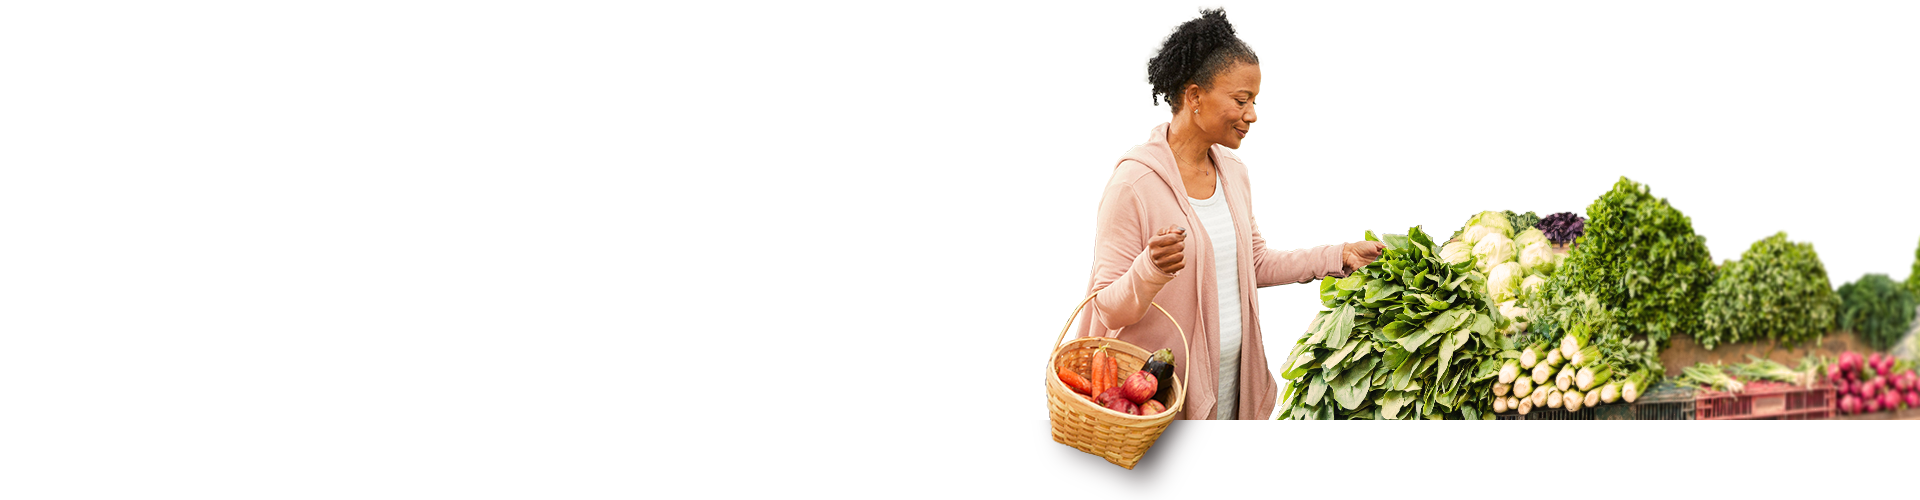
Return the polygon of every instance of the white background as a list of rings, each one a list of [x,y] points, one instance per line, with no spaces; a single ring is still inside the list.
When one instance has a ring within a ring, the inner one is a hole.
[[[1622,498],[1621,493],[1722,498],[1910,498],[1918,425],[1912,421],[1240,421],[1175,421],[1131,471],[1053,441],[1046,420],[1025,421],[0,421],[0,498],[356,498],[866,498],[1155,498],[1204,498],[1204,493],[1329,498],[1396,496],[1450,498]]]

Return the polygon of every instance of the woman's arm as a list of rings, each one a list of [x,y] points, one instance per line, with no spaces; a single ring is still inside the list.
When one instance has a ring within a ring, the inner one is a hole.
[[[1344,244],[1323,245],[1305,249],[1282,251],[1268,248],[1253,217],[1249,214],[1252,254],[1257,286],[1262,287],[1309,282],[1322,277],[1345,277],[1349,270],[1345,268],[1343,261]]]
[[[1096,227],[1092,290],[1099,292],[1093,303],[1095,318],[1105,329],[1117,329],[1137,323],[1146,313],[1153,299],[1184,265],[1181,243],[1185,235],[1157,234],[1149,228],[1143,207],[1131,184],[1115,182],[1109,184],[1099,208]],[[1163,271],[1160,264],[1167,264],[1172,273]]]

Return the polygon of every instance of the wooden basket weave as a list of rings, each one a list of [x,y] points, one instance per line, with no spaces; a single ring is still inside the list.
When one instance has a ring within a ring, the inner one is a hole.
[[[1167,410],[1157,415],[1135,416],[1104,408],[1081,396],[1059,380],[1056,371],[1064,361],[1067,369],[1081,370],[1090,364],[1089,354],[1095,349],[1106,345],[1108,354],[1115,359],[1123,376],[1141,370],[1151,352],[1126,342],[1106,337],[1079,338],[1061,345],[1078,314],[1095,296],[1090,296],[1078,305],[1056,339],[1056,347],[1046,366],[1046,389],[1052,435],[1055,441],[1103,458],[1124,468],[1132,469],[1184,406],[1187,376],[1175,374]],[[1190,342],[1181,327],[1165,309],[1155,303],[1150,304],[1173,322],[1190,353]],[[1190,375],[1191,361],[1184,370]]]

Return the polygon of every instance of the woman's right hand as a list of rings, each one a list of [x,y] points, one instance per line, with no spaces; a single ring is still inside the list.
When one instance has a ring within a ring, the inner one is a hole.
[[[1184,240],[1186,236],[1186,229],[1178,226],[1168,226],[1158,230],[1157,235],[1148,242],[1148,248],[1151,259],[1158,269],[1164,273],[1172,275],[1184,268]]]

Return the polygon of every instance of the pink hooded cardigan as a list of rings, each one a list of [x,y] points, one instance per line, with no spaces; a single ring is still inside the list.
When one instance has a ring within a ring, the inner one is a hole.
[[[1094,261],[1087,293],[1099,293],[1078,328],[1078,336],[1102,335],[1120,339],[1151,351],[1166,348],[1174,351],[1178,374],[1192,373],[1180,419],[1214,419],[1218,382],[1220,342],[1216,272],[1211,243],[1187,194],[1167,139],[1168,123],[1154,128],[1147,142],[1131,149],[1120,159],[1105,189],[1097,218]],[[1268,249],[1252,216],[1247,168],[1227,147],[1216,145],[1210,149],[1233,220],[1240,288],[1242,338],[1237,419],[1268,419],[1277,402],[1277,384],[1268,366],[1260,328],[1257,287],[1309,282],[1322,277],[1343,277],[1342,245],[1325,245],[1302,250],[1283,251]],[[1174,276],[1162,273],[1152,262],[1146,246],[1156,230],[1169,225],[1186,227],[1185,268]],[[1180,323],[1193,344],[1191,350],[1182,346],[1180,335],[1166,317],[1149,308],[1156,301]]]

